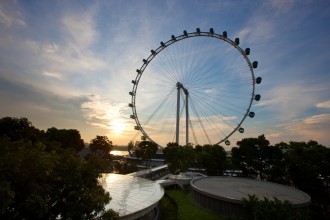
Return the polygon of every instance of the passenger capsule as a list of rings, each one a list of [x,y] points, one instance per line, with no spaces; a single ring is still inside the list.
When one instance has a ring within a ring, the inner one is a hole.
[[[212,28],[210,28],[210,32],[213,36],[214,32],[214,29]]]
[[[143,63],[146,64],[149,62],[145,59],[143,59]]]
[[[185,29],[183,32],[184,36],[186,36],[187,38],[188,34],[186,30]]]
[[[255,114],[254,112],[250,112],[249,115],[250,118],[252,118],[256,115]]]
[[[240,41],[239,38],[236,38],[235,41],[236,45],[239,45]]]
[[[258,101],[260,100],[261,96],[262,95],[258,94],[256,95],[255,96],[255,100]]]
[[[240,133],[244,133],[244,128],[240,127],[239,130]]]
[[[256,62],[255,60],[252,64],[253,68],[257,68],[258,64],[257,60]]]
[[[133,107],[133,104],[131,103],[128,104],[129,107]]]
[[[245,50],[245,54],[248,55],[250,55],[250,48],[246,48]]]
[[[134,80],[130,81],[134,84],[136,84],[136,80]]]
[[[145,141],[146,139],[146,137],[145,136],[141,136],[141,140]]]
[[[229,140],[226,140],[225,143],[227,146],[231,144]]]
[[[136,126],[135,127],[134,126],[135,130],[140,130],[140,127]]]
[[[151,50],[151,53],[154,55],[157,53],[153,50]]]
[[[138,69],[136,69],[136,72],[139,74],[141,74],[141,71]]]
[[[257,77],[256,80],[256,84],[260,84],[262,80],[262,78],[261,77]]]
[[[135,119],[136,118],[135,115],[130,115],[131,120],[132,119]]]
[[[200,28],[196,28],[196,31],[199,35],[201,33]]]
[[[173,41],[176,41],[176,38],[173,34],[171,37]]]
[[[129,95],[134,96],[134,92],[129,92]]]
[[[161,46],[164,47],[165,47],[165,43],[164,42],[160,42]]]
[[[224,30],[223,35],[226,39],[227,37],[227,32],[225,31]]]

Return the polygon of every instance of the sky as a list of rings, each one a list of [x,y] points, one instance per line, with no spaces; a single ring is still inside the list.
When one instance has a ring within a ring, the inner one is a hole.
[[[236,141],[248,137],[256,137],[262,134],[273,144],[281,142],[315,140],[326,146],[330,145],[330,0],[267,0],[253,1],[211,0],[199,1],[187,0],[95,1],[39,1],[7,0],[0,3],[0,117],[27,117],[35,127],[46,130],[51,127],[79,130],[84,141],[88,142],[97,135],[106,135],[116,145],[125,145],[138,136],[134,129],[135,121],[129,118],[133,111],[127,105],[132,101],[127,92],[132,91],[132,81],[136,76],[136,69],[141,67],[143,59],[150,55],[150,50],[159,47],[159,42],[169,40],[171,35],[180,36],[183,30],[194,33],[197,27],[206,32],[212,27],[216,33],[228,32],[228,38],[233,39],[239,36],[242,48],[251,47],[250,60],[257,60],[259,64],[254,74],[263,78],[262,84],[256,86],[256,92],[261,94],[261,100],[253,103],[251,108],[257,115],[252,119],[247,118],[243,123],[245,131],[242,135],[237,132],[230,137],[231,144],[227,149],[235,146]]]

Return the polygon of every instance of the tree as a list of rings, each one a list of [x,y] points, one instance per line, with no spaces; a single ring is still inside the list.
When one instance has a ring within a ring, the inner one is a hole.
[[[184,146],[181,146],[176,143],[168,143],[166,148],[163,151],[165,161],[168,165],[169,171],[173,174],[179,174],[180,172],[184,172],[188,170],[191,166],[192,167],[195,161],[195,152],[193,146],[189,144]]]
[[[196,148],[197,152],[197,163],[199,168],[205,169],[205,173],[208,175],[213,176],[218,175],[222,175],[224,170],[225,170],[226,164],[226,153],[223,147],[222,147],[218,145],[205,145],[201,148]]]
[[[318,144],[316,141],[310,141],[308,142],[290,142],[285,156],[285,160],[287,165],[288,176],[293,182],[295,186],[304,191],[308,193],[315,198],[322,198],[326,197],[329,193],[326,188],[328,178],[330,175],[330,164],[329,160],[330,156],[330,149]]]
[[[74,148],[63,148],[59,142],[47,140],[39,130],[33,127],[31,123],[26,119],[7,118],[0,119],[1,134],[0,141],[0,219],[55,219],[60,216],[63,219],[112,219],[119,215],[111,210],[105,210],[105,205],[109,203],[110,199],[109,193],[104,190],[98,181],[99,174],[94,164],[89,161],[83,161]]]
[[[45,142],[56,142],[60,147],[65,148],[71,148],[78,152],[82,150],[84,148],[84,144],[82,139],[81,138],[79,131],[75,129],[58,129],[54,127],[48,129],[47,130],[44,136]]]
[[[4,117],[0,119],[0,136],[3,135],[9,137],[11,141],[28,140],[32,141],[33,142],[37,142],[41,133],[44,132],[35,128],[30,121],[26,118],[20,118]]]
[[[244,211],[244,219],[251,220],[260,220],[264,219],[271,220],[278,220],[285,219],[289,220],[300,219],[311,219],[310,214],[308,210],[300,209],[294,209],[289,201],[282,201],[276,198],[271,199],[265,198],[261,200],[254,195],[248,195],[248,198],[244,198],[242,199]]]
[[[138,147],[135,152],[137,157],[142,159],[142,160],[146,162],[146,168],[147,166],[147,161],[151,159],[156,153],[158,149],[158,145],[156,143],[149,141],[141,141],[138,145]]]
[[[176,143],[172,142],[174,143],[168,143],[166,148],[163,151],[164,157],[169,169],[170,173],[175,174],[179,174],[181,170],[180,167],[180,146]]]
[[[90,147],[91,152],[101,155],[105,157],[109,157],[107,156],[110,155],[110,151],[112,150],[113,144],[112,146],[112,141],[109,140],[107,136],[98,136],[97,134],[96,138],[92,139],[90,142],[89,149]]]
[[[83,161],[73,149],[63,149],[59,147],[50,151],[46,151],[47,147],[41,143],[31,145],[29,140],[19,148],[12,147],[12,145],[17,144],[2,138],[1,143],[2,154],[0,156],[0,190],[2,197],[1,202],[0,219],[54,219],[61,215],[61,219],[95,219],[109,212],[104,209],[106,204],[110,201],[109,193],[105,192],[101,185],[97,182],[98,175],[93,166]]]
[[[131,153],[134,147],[135,146],[133,141],[130,141],[127,146],[127,149],[130,156],[131,154]]]
[[[237,141],[238,148],[236,147],[232,148],[232,161],[235,166],[240,168],[245,176],[257,176],[258,174],[266,178],[269,174],[273,180],[277,178],[273,175],[283,176],[283,169],[280,168],[283,164],[283,153],[281,149],[277,147],[270,146],[269,142],[263,134],[257,138],[245,138],[241,141]]]
[[[181,151],[179,156],[181,157],[179,158],[180,164],[180,171],[183,172],[187,171],[188,169],[192,167],[195,161],[195,152],[193,146],[188,144],[181,147],[180,150]]]
[[[97,134],[96,138],[92,139],[90,142],[89,149],[90,147],[90,152],[86,157],[86,159],[96,167],[99,171],[100,172],[105,172],[109,171],[109,165],[110,167],[112,161],[112,157],[110,153],[112,149],[113,146],[111,141],[109,140],[107,136],[98,136]]]

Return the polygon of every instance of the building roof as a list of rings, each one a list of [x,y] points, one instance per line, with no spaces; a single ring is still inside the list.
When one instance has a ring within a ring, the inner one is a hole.
[[[217,177],[208,177],[196,179],[191,181],[191,186],[196,190],[204,194],[215,198],[234,203],[243,203],[240,201],[244,198],[248,198],[248,195],[254,195],[262,200],[265,198],[272,200],[276,197],[278,199],[282,201],[288,200],[295,207],[301,207],[305,206],[309,204],[311,199],[309,195],[303,192],[292,187],[287,186],[270,182],[256,180],[252,179],[232,177]]]
[[[163,197],[164,191],[162,187],[157,183],[146,179],[131,176],[116,174],[103,174],[99,181],[105,190],[109,192],[112,199],[108,205],[106,205],[106,209],[112,209],[119,213],[120,219],[135,219],[142,216],[154,208],[159,200]]]

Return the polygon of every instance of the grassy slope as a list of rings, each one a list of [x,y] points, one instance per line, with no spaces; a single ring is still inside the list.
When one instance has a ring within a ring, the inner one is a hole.
[[[221,218],[212,212],[200,206],[192,200],[192,199],[186,191],[180,190],[167,190],[166,193],[169,197],[167,199],[165,195],[163,199],[167,200],[168,207],[170,207],[168,210],[164,207],[161,205],[162,212],[162,216],[161,220],[165,220],[176,219],[176,214],[174,210],[173,212],[173,202],[171,206],[171,199],[177,206],[177,219],[180,220],[192,220],[197,219],[212,220],[221,219]]]

